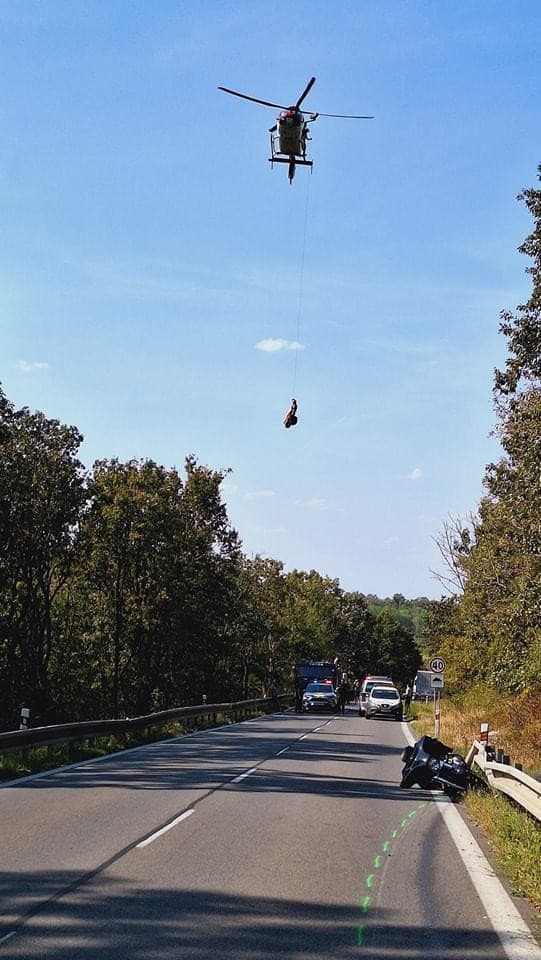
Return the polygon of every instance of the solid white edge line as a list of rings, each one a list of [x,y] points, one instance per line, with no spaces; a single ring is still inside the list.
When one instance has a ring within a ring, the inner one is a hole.
[[[288,751],[289,751],[290,747],[285,747],[276,754],[276,756],[279,756],[283,754]]]
[[[140,849],[145,847],[151,843],[159,837],[190,816],[195,812],[193,808],[186,811],[182,814],[147,838],[136,845],[136,848]]]
[[[251,769],[245,772],[232,780],[231,783],[238,783],[253,773],[256,772],[256,768],[251,768]]]
[[[509,960],[541,960],[541,951],[525,922],[498,878],[488,863],[483,852],[458,812],[449,800],[437,797],[436,802],[440,812],[495,931]]]
[[[541,951],[533,935],[490,865],[468,826],[448,798],[442,795],[436,802],[437,807],[470,877],[489,920],[501,943],[508,960],[541,960]],[[408,743],[412,745],[416,742],[405,720],[402,727]]]

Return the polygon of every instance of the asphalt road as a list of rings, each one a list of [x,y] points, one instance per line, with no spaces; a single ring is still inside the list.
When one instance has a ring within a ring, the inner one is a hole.
[[[0,836],[2,856],[0,879],[0,956],[33,960],[270,960],[319,960],[361,958],[388,960],[507,960],[505,953],[438,810],[435,793],[399,789],[404,727],[393,721],[361,720],[351,706],[345,716],[319,717],[283,713],[142,748],[0,789]]]

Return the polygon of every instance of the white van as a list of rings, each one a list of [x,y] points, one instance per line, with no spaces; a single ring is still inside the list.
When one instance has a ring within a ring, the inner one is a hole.
[[[391,677],[386,676],[368,675],[364,678],[359,696],[359,716],[364,716],[365,712],[365,707],[367,696],[373,686],[394,687],[395,685]]]

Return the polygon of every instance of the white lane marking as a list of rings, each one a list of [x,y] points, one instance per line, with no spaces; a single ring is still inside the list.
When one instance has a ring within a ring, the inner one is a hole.
[[[301,740],[301,741],[305,739],[309,736],[309,735],[310,734],[306,734],[302,736],[298,739]]]
[[[464,864],[493,928],[498,936],[508,960],[540,960],[541,955],[539,947],[531,932],[503,886],[491,867],[468,827],[447,797],[442,796],[436,800],[437,807],[443,818],[452,839]],[[412,745],[416,742],[405,722],[403,728],[408,743]]]
[[[436,803],[452,838],[473,883],[490,921],[500,940],[508,960],[540,960],[541,952],[528,927],[485,858],[484,854],[458,812],[446,798],[437,798]]]
[[[230,782],[234,783],[238,783],[253,773],[256,772],[256,768],[251,768],[251,769],[235,778]]]
[[[186,811],[182,814],[147,838],[136,845],[137,848],[144,848],[159,837],[190,816],[196,811],[193,808]]]
[[[16,935],[16,931],[12,931],[0,939],[0,944],[4,943]]]
[[[276,754],[276,756],[279,756],[283,754],[288,751],[289,751],[290,747],[285,747]]]

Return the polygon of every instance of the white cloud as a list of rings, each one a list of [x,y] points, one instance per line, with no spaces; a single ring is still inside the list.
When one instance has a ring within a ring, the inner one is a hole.
[[[244,499],[249,501],[262,498],[266,498],[275,496],[275,491],[268,489],[264,489],[255,491],[244,494]]]
[[[296,341],[290,341],[280,338],[270,338],[259,341],[254,348],[264,352],[277,352],[283,350],[288,350],[292,351],[305,349],[304,345]]]
[[[391,536],[383,541],[383,545],[387,547],[393,546],[395,544],[399,542],[399,538],[396,536]]]
[[[412,469],[411,473],[403,476],[402,479],[415,481],[419,479],[423,476],[423,472],[419,467]]]
[[[313,497],[301,502],[302,506],[309,509],[321,510],[325,510],[329,509],[329,502],[324,498]]]
[[[229,482],[225,481],[221,483],[221,488],[222,492],[226,495],[233,495],[239,492],[239,485]]]
[[[50,365],[46,362],[29,362],[25,360],[19,360],[17,364],[17,370],[21,373],[26,374],[38,369],[48,369]]]

